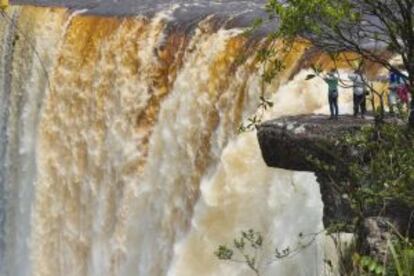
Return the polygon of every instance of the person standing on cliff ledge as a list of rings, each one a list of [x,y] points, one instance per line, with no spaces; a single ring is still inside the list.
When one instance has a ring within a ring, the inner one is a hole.
[[[339,111],[338,106],[338,89],[339,79],[337,75],[336,76],[336,71],[335,69],[331,69],[329,73],[325,76],[324,75],[323,79],[328,85],[328,97],[330,112],[331,115],[329,119],[333,119],[337,120],[338,118]]]
[[[361,117],[364,118],[366,111],[366,97],[365,80],[365,76],[363,75],[361,70],[355,70],[354,73],[349,75],[349,79],[352,81],[353,85],[352,84],[353,90],[353,109],[354,113],[353,114],[355,118],[359,113],[361,113]]]

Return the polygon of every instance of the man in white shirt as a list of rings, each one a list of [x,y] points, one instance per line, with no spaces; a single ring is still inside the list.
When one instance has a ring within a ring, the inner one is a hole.
[[[353,86],[353,96],[354,114],[355,118],[360,112],[363,119],[366,111],[366,99],[365,78],[360,70],[355,70],[353,74],[349,75],[349,79],[353,82],[352,88]]]

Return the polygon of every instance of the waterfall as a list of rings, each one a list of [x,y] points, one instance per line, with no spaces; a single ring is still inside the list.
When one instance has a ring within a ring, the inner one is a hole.
[[[1,239],[5,246],[1,263],[1,271],[7,275],[27,275],[31,272],[30,249],[30,238],[32,231],[32,226],[31,222],[36,182],[36,143],[41,110],[41,104],[47,89],[47,76],[43,68],[44,66],[49,67],[52,62],[56,44],[63,21],[63,11],[37,10],[25,9],[20,12],[16,11],[10,16],[17,24],[9,24],[3,33],[2,58],[3,81],[1,114],[5,114],[1,120],[6,123],[2,128],[2,144],[4,154],[2,158],[2,167],[4,198],[2,209],[5,210],[5,221]],[[42,17],[48,18],[48,22],[42,22]],[[32,45],[36,45],[37,52],[35,53]]]
[[[230,22],[214,16],[206,16],[175,24],[171,9],[160,12],[151,17],[102,17],[72,13],[66,9],[24,7],[11,10],[9,15],[15,23],[0,24],[0,50],[0,161],[0,275],[178,275],[252,275],[246,266],[218,261],[213,253],[219,244],[230,242],[242,230],[253,228],[264,234],[266,246],[261,254],[261,269],[265,275],[323,275],[323,241],[318,236],[314,243],[298,254],[284,260],[269,261],[275,248],[293,247],[298,244],[300,234],[309,235],[322,231],[322,205],[319,187],[313,174],[290,172],[266,167],[261,157],[254,132],[238,134],[239,125],[256,111],[261,87],[261,66],[255,57],[255,51],[263,44],[259,41],[249,41],[238,27],[224,28]],[[266,87],[265,95],[270,96],[276,105],[264,115],[265,119],[291,114],[326,112],[323,84],[317,80],[306,82],[300,61],[306,49],[305,45],[299,45],[288,57],[285,71]],[[240,63],[240,53],[246,54],[246,62]],[[343,101],[349,101],[349,94],[344,93]]]

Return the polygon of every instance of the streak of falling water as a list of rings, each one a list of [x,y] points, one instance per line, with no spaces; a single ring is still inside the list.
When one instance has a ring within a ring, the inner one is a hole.
[[[47,88],[47,75],[45,71],[51,64],[58,36],[61,32],[62,20],[62,12],[52,12],[45,10],[37,14],[29,9],[23,11],[17,10],[11,12],[14,24],[8,24],[3,51],[4,72],[3,76],[13,76],[5,79],[2,94],[3,99],[2,104],[2,114],[9,114],[1,118],[7,122],[7,127],[2,127],[3,163],[2,175],[4,180],[5,200],[2,207],[6,209],[4,232],[2,238],[5,244],[4,255],[2,270],[7,275],[27,275],[31,272],[30,251],[31,220],[34,189],[36,177],[36,153],[35,148],[39,118],[43,96]],[[47,24],[42,24],[41,16],[50,20]],[[45,35],[49,36],[47,40],[42,39]],[[39,52],[34,54],[34,47]],[[15,25],[20,26],[16,30]]]
[[[6,215],[6,192],[5,188],[6,184],[6,171],[5,164],[6,160],[7,142],[8,114],[9,97],[11,88],[10,87],[11,73],[10,75],[11,67],[11,62],[12,60],[11,56],[15,31],[14,27],[12,26],[8,28],[8,24],[3,22],[0,26],[0,32],[3,36],[1,42],[2,47],[0,53],[1,53],[0,78],[1,91],[0,98],[0,163],[1,167],[0,170],[0,274],[5,274],[5,237]],[[12,17],[12,21],[14,24],[16,18],[15,13]]]

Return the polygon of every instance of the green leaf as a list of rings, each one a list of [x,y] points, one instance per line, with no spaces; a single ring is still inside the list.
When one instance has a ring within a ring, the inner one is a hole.
[[[375,274],[380,275],[384,273],[385,271],[383,267],[381,266],[377,266],[375,269]]]
[[[371,261],[369,257],[367,256],[363,256],[361,260],[361,265],[363,268],[367,268],[370,264]]]
[[[373,260],[370,260],[370,262],[368,266],[368,270],[371,272],[374,272],[375,271],[377,267],[377,263]]]

